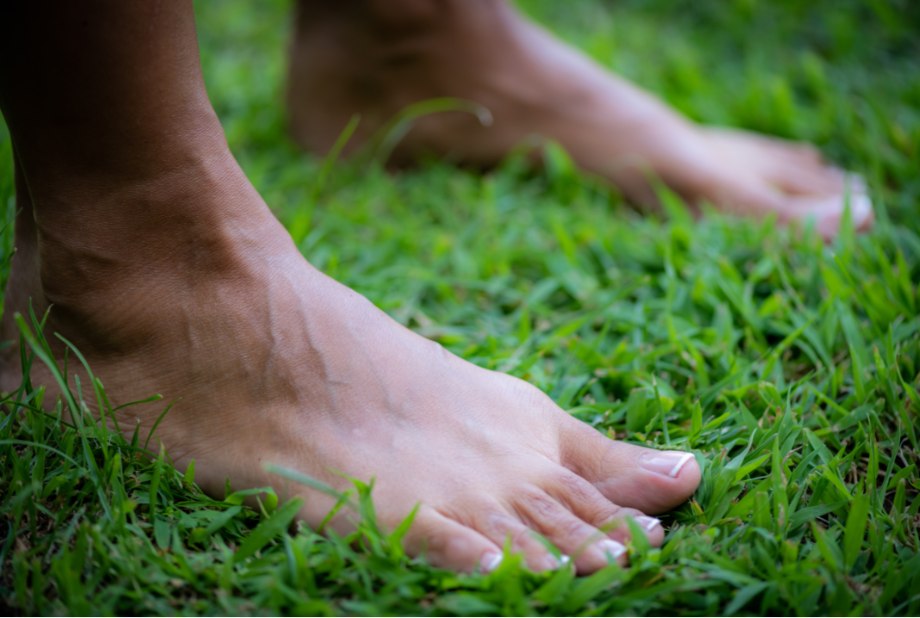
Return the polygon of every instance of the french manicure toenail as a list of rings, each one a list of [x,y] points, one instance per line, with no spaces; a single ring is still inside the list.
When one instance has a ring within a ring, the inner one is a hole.
[[[611,539],[605,539],[597,543],[597,547],[606,555],[610,557],[614,560],[616,560],[626,552],[626,548],[623,544]]]
[[[655,451],[653,452],[644,454],[639,461],[640,466],[650,471],[673,478],[677,477],[682,469],[694,456],[690,453],[675,451]]]
[[[571,562],[571,559],[568,555],[562,554],[557,557],[557,556],[550,555],[550,560],[552,563],[551,569],[559,569],[565,566]]]
[[[488,573],[494,571],[501,563],[504,555],[496,553],[490,553],[483,557],[481,564],[482,571]]]
[[[851,216],[853,223],[857,226],[865,222],[865,220],[871,216],[872,210],[871,200],[866,195],[853,195],[850,200]]]
[[[647,516],[640,516],[635,518],[635,521],[644,528],[647,532],[651,532],[655,528],[661,526],[661,523],[659,519]]]

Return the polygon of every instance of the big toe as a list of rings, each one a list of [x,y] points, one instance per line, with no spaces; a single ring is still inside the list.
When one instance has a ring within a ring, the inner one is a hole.
[[[594,429],[574,420],[563,437],[562,448],[563,464],[590,482],[606,497],[617,504],[647,513],[661,513],[672,509],[687,500],[697,488],[701,479],[700,467],[693,454],[684,451],[652,449],[606,438]]]

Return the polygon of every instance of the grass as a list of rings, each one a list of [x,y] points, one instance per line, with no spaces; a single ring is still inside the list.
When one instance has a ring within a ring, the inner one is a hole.
[[[364,490],[365,524],[348,538],[323,538],[304,528],[286,533],[294,511],[263,492],[261,509],[244,507],[242,494],[212,500],[161,456],[142,458],[143,437],[121,438],[87,416],[72,427],[59,422],[60,410],[29,383],[4,396],[0,427],[0,605],[23,614],[578,614],[917,614],[920,610],[918,411],[920,407],[920,174],[920,25],[907,0],[695,3],[675,0],[564,3],[528,0],[525,8],[601,61],[658,93],[694,118],[814,141],[836,160],[867,175],[880,222],[869,236],[844,235],[827,247],[812,234],[793,236],[772,226],[710,217],[696,224],[677,203],[661,217],[642,217],[625,208],[616,194],[578,175],[564,155],[551,156],[545,175],[528,174],[517,159],[484,177],[436,163],[392,177],[375,165],[337,164],[322,177],[323,162],[299,154],[285,136],[280,100],[287,3],[202,2],[198,9],[206,80],[232,148],[311,262],[365,294],[401,321],[473,361],[523,377],[547,391],[561,405],[597,428],[640,443],[693,449],[704,464],[704,482],[692,500],[667,518],[668,540],[662,549],[634,546],[630,568],[611,567],[588,577],[529,574],[513,559],[489,576],[458,576],[404,556],[396,538],[376,529]],[[5,256],[11,244],[12,173],[0,174]],[[0,169],[12,170],[8,135],[0,128]],[[29,348],[40,363],[43,340],[36,334]]]

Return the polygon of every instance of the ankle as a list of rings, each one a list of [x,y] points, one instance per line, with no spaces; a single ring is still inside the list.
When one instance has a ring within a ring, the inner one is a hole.
[[[400,55],[426,48],[431,49],[445,48],[455,51],[454,43],[457,36],[465,36],[474,42],[490,32],[496,32],[516,13],[506,0],[482,0],[474,2],[467,0],[344,0],[332,3],[325,0],[299,0],[295,11],[294,54],[300,48],[328,50],[335,49],[345,51],[355,66],[379,65],[386,66],[399,59]]]
[[[113,180],[101,186],[101,191],[87,189],[59,191],[54,197],[53,208],[42,208],[41,201],[35,200],[40,280],[40,293],[47,303],[64,311],[92,312],[95,298],[119,299],[125,291],[145,288],[154,293],[177,289],[201,279],[218,277],[239,268],[242,260],[241,239],[248,242],[265,237],[265,232],[277,224],[228,152],[204,157],[185,157],[182,167],[174,167],[139,178]]]
[[[492,53],[482,41],[505,40],[515,14],[505,0],[346,0],[336,3],[302,0],[298,3],[295,31],[291,47],[287,86],[287,104],[291,134],[307,151],[326,153],[355,114],[361,114],[357,130],[346,146],[346,155],[351,153],[406,107],[416,102],[437,97],[454,96],[475,100],[478,92],[465,90],[471,66],[487,65],[486,57]]]

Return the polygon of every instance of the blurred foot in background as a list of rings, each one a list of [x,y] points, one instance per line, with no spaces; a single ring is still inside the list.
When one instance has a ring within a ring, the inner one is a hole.
[[[497,164],[513,149],[529,143],[538,154],[540,141],[554,140],[563,146],[582,170],[609,180],[636,206],[658,207],[656,185],[662,182],[695,209],[707,202],[723,212],[758,218],[775,215],[782,224],[811,220],[826,240],[835,237],[848,204],[855,229],[866,230],[873,224],[872,206],[862,179],[829,164],[813,146],[751,133],[699,126],[647,93],[610,72],[527,19],[505,0],[347,0],[331,3],[320,0],[298,0],[289,71],[288,100],[291,131],[302,148],[320,154],[327,153],[355,114],[361,118],[343,153],[356,153],[411,104],[447,96],[479,105],[489,113],[483,117],[466,111],[443,111],[419,117],[389,155],[389,164],[400,167],[432,154],[458,163],[486,168]]]

